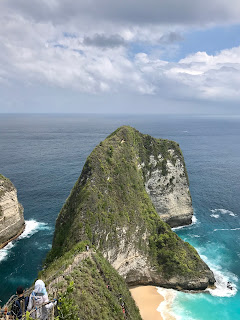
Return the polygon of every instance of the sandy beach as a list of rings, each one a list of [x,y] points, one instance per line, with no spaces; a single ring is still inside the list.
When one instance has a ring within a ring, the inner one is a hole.
[[[130,288],[130,291],[140,311],[141,316],[143,320],[175,320],[175,317],[171,313],[170,308],[175,296],[171,291],[153,286],[137,286],[139,287]],[[158,292],[161,291],[162,295]]]
[[[157,292],[157,288],[154,286],[138,286],[140,287],[135,287],[130,289],[130,291],[140,311],[143,320],[163,320],[161,313],[157,311],[158,306],[159,307],[160,303],[164,301],[164,298]]]

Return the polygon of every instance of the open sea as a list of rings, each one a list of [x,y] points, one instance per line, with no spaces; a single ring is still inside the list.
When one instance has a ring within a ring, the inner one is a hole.
[[[18,199],[23,204],[26,223],[26,230],[19,238],[0,250],[0,298],[4,303],[15,291],[17,286],[22,285],[26,287],[30,286],[36,278],[46,254],[50,250],[56,217],[80,174],[86,158],[96,145],[121,125],[131,125],[143,133],[149,134],[157,138],[164,138],[177,141],[183,152],[189,177],[194,210],[194,222],[190,227],[179,228],[175,230],[181,238],[192,244],[212,269],[217,280],[217,290],[199,294],[176,293],[172,306],[172,311],[178,320],[240,320],[240,286],[239,282],[240,272],[240,117],[208,116],[142,115],[16,115],[0,114],[0,173],[11,179],[18,190]],[[228,280],[232,283],[233,289],[227,289]]]

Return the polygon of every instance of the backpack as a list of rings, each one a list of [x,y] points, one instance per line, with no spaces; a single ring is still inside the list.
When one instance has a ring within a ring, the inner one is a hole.
[[[11,311],[11,315],[13,315],[16,320],[16,318],[21,319],[22,317],[22,313],[23,315],[26,311],[29,299],[28,297],[22,297],[18,299],[13,303]]]

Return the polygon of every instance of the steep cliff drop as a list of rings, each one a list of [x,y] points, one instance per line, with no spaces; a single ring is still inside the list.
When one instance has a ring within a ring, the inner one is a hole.
[[[20,235],[24,231],[25,225],[23,214],[23,209],[22,205],[18,202],[17,195],[17,191],[16,189],[10,180],[0,174],[0,248],[3,248],[6,244]]]
[[[212,272],[199,256],[196,250],[189,244],[181,240],[171,229],[169,225],[174,226],[191,223],[193,213],[189,191],[187,174],[182,154],[178,144],[172,141],[154,138],[140,133],[134,128],[124,126],[118,129],[96,147],[87,159],[80,177],[73,188],[57,219],[52,249],[47,258],[48,263],[61,256],[82,241],[87,241],[96,247],[112,265],[125,279],[129,285],[150,284],[171,288],[194,290],[202,290],[214,284],[215,280]]]
[[[141,166],[143,171],[145,166],[145,187],[157,212],[163,221],[167,222],[172,227],[176,227],[191,224],[193,215],[192,201],[189,189],[189,184],[188,177],[183,156],[178,144],[171,141],[162,142],[162,146],[166,145],[165,149],[163,148],[156,149],[157,154],[149,156],[149,159],[145,159],[146,163],[142,161]]]

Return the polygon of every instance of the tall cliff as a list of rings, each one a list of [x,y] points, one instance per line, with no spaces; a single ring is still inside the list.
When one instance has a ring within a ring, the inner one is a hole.
[[[17,195],[17,191],[11,181],[4,176],[0,175],[0,248],[1,248],[13,239],[23,232],[25,225],[23,214],[23,209],[22,205],[18,202]]]
[[[178,144],[172,141],[159,139],[155,139],[147,135],[142,135],[142,141],[139,145],[139,160],[138,169],[142,169],[143,177],[145,188],[157,212],[163,221],[167,222],[172,227],[190,224],[192,221],[193,212],[191,196],[189,190],[189,186],[188,177],[183,156]]]
[[[164,140],[160,148],[157,146],[151,150],[152,154],[147,156],[140,165],[144,173],[145,188],[150,197],[153,204],[157,212],[163,221],[167,222],[172,227],[174,227],[191,224],[192,220],[193,212],[191,196],[189,190],[189,183],[183,156],[178,145],[172,141],[168,141]]]
[[[73,188],[57,219],[52,249],[46,260],[51,261],[70,249],[77,243],[81,241],[88,241],[101,251],[104,256],[126,280],[128,284],[154,284],[166,287],[189,289],[204,289],[215,282],[214,276],[206,264],[202,261],[194,248],[180,239],[163,220],[174,226],[184,223],[190,223],[192,215],[191,198],[189,192],[187,175],[182,154],[178,145],[174,142],[166,140],[152,138],[151,136],[142,134],[133,128],[125,126],[117,130],[95,148],[87,160],[82,171],[81,175]]]

